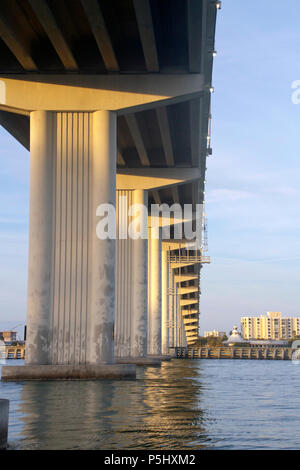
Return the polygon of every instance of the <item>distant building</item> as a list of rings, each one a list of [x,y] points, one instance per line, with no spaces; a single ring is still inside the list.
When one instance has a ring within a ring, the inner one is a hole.
[[[223,343],[229,346],[233,346],[238,343],[243,343],[244,341],[244,340],[241,336],[238,331],[237,326],[234,326],[232,332],[232,333],[228,339],[228,340]]]
[[[206,331],[204,332],[204,336],[205,338],[210,337],[222,337],[226,335],[227,334],[223,331],[211,330],[213,331]]]
[[[282,317],[280,312],[267,312],[266,316],[261,315],[260,317],[241,317],[241,323],[242,335],[245,340],[289,340],[296,336],[300,336],[300,317]]]
[[[8,359],[24,359],[25,357],[25,345],[23,342],[19,342],[18,344],[14,346],[10,345],[6,345],[5,350],[5,358]]]
[[[17,332],[13,331],[0,331],[0,339],[3,338],[3,340],[5,343],[10,342],[17,341]]]

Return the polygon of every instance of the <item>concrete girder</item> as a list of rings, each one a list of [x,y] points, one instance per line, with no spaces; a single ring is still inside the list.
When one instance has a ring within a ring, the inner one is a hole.
[[[125,166],[125,162],[121,152],[120,149],[117,149],[117,164],[121,166]]]
[[[171,188],[173,200],[175,201],[173,202],[178,204],[180,201],[179,195],[179,191],[177,186],[172,186]]]
[[[37,71],[38,67],[31,56],[29,46],[26,44],[15,30],[13,26],[9,24],[5,18],[1,14],[0,23],[0,36],[3,41],[10,50],[15,56],[18,61],[21,65],[26,71]]]
[[[153,190],[155,191],[152,191],[152,193],[155,203],[156,204],[160,205],[162,202],[160,198],[159,193],[157,190]]]
[[[192,202],[195,207],[197,205],[195,204],[200,204],[200,200],[201,200],[199,192],[199,183],[201,180],[201,176],[198,180],[194,180],[192,183]]]
[[[59,27],[55,19],[53,14],[47,4],[47,2],[42,2],[39,0],[28,0],[39,21],[43,27],[50,40],[58,55],[62,63],[67,70],[74,71],[78,71],[78,66],[72,52]]]
[[[190,111],[191,133],[191,144],[192,162],[194,166],[199,166],[200,157],[201,139],[201,135],[200,131],[201,127],[201,111],[200,113],[201,107],[201,98],[197,98],[189,101],[189,105]]]
[[[106,26],[99,3],[95,0],[80,0],[83,7],[92,31],[99,50],[103,59],[105,65],[108,71],[113,72],[119,71],[119,67],[112,44],[109,34],[107,30]]]
[[[205,27],[205,15],[207,8],[207,1],[200,2],[197,0],[188,0],[188,13],[189,35],[189,39],[188,43],[189,47],[189,69],[191,73],[200,72],[203,68],[203,52],[202,44],[205,44],[206,28],[203,32],[203,26]]]
[[[140,159],[142,165],[148,167],[150,166],[150,162],[145,145],[136,119],[135,114],[127,114],[125,117],[126,122],[132,137]],[[128,188],[120,186],[119,189],[131,189],[133,188]],[[135,190],[138,187],[133,186]],[[147,189],[145,188],[138,188],[141,189]]]
[[[170,168],[174,166],[174,156],[172,143],[169,125],[167,111],[166,107],[161,107],[156,109],[156,113],[160,131],[164,152],[167,164]]]
[[[149,0],[133,0],[133,3],[137,22],[144,55],[145,60],[147,69],[150,72],[159,72],[158,54],[157,53],[156,44],[152,19],[151,8]]]

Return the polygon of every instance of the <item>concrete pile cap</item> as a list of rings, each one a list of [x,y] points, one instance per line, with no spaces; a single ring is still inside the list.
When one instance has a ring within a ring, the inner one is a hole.
[[[133,364],[119,364],[114,363],[110,364],[96,364],[74,365],[36,365],[14,366],[2,366],[2,381],[33,380],[88,380],[134,378],[136,377],[136,366]]]

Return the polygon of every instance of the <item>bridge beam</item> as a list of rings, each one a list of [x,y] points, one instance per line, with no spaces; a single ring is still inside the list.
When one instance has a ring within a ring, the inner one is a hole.
[[[201,96],[204,89],[203,75],[199,74],[159,75],[161,74],[133,75],[57,75],[32,74],[28,75],[18,74],[20,75],[0,75],[0,104],[2,109],[12,109],[17,110],[21,113],[40,110],[53,111],[86,111],[106,110],[115,111],[120,115],[164,105],[177,103]]]
[[[144,168],[130,168],[126,169],[120,168],[117,171],[117,189],[143,189],[148,190],[156,188],[157,189],[190,182],[201,178],[201,173],[199,168]],[[146,166],[147,160],[141,158],[141,162]],[[143,152],[139,152],[141,156]]]

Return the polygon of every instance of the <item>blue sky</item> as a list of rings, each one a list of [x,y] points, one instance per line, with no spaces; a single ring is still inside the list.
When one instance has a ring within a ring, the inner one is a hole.
[[[270,310],[282,311],[284,315],[300,314],[300,137],[300,105],[291,104],[291,82],[300,79],[300,34],[299,30],[300,2],[296,0],[254,0],[247,2],[240,0],[223,0],[217,23],[216,48],[218,53],[215,59],[213,81],[215,89],[212,106],[213,121],[212,130],[213,155],[207,161],[206,209],[208,220],[209,250],[212,260],[211,265],[203,267],[202,275],[201,331],[214,328],[228,330],[245,314],[261,314]],[[29,191],[29,153],[0,127],[0,327],[13,326],[25,320],[26,309]]]
[[[300,158],[300,105],[294,105],[291,100],[291,83],[300,78],[300,35],[299,28],[300,2],[293,0],[283,2],[268,0],[256,0],[249,2],[234,0],[224,0],[218,15],[216,41],[217,56],[214,63],[213,83],[215,88],[212,105],[213,123],[212,141],[213,153],[207,163],[206,207],[208,227],[209,252],[212,258],[212,264],[204,268],[202,277],[201,330],[216,328],[228,330],[245,314],[258,315],[271,310],[282,311],[283,315],[300,314]]]
[[[4,328],[13,327],[17,324],[25,321],[26,315],[27,264],[28,244],[29,193],[29,153],[0,126],[0,329]]]

